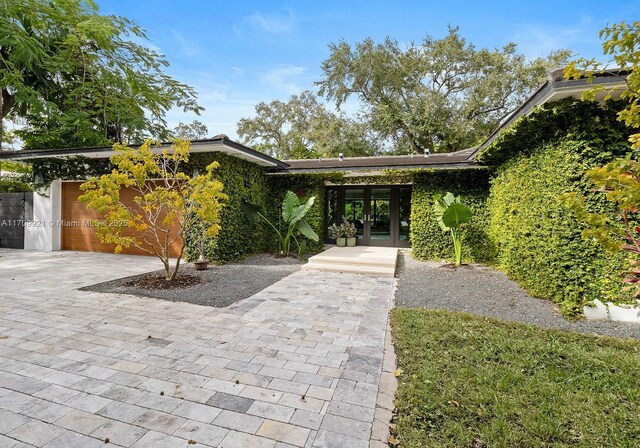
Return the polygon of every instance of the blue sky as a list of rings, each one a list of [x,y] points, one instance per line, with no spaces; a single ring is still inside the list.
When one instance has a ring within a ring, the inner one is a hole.
[[[640,19],[640,1],[598,0],[566,1],[457,1],[291,1],[251,1],[141,0],[135,1],[97,0],[103,14],[118,14],[133,20],[146,29],[152,46],[165,54],[171,65],[167,73],[197,89],[200,104],[207,108],[200,118],[174,109],[167,115],[170,125],[198,119],[207,125],[211,135],[224,133],[236,139],[236,123],[240,118],[253,115],[254,105],[261,101],[285,100],[293,93],[313,88],[313,83],[322,77],[321,63],[329,55],[328,44],[343,39],[352,43],[370,37],[379,41],[389,36],[403,43],[421,40],[427,33],[437,38],[446,35],[448,25],[459,26],[463,36],[478,47],[500,47],[511,41],[516,42],[520,51],[530,57],[543,55],[554,49],[567,48],[581,56],[603,58],[598,33],[606,24]],[[355,109],[358,105],[351,103],[348,107]]]

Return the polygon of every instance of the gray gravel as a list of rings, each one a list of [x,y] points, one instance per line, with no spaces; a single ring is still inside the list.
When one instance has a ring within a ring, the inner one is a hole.
[[[229,264],[218,266],[211,266],[205,271],[196,271],[189,262],[180,268],[180,273],[192,275],[204,278],[205,282],[185,288],[168,290],[149,290],[124,285],[136,276],[123,278],[86,287],[81,289],[90,291],[129,294],[173,301],[179,301],[208,306],[219,307],[226,307],[236,302],[247,298],[278,281],[284,277],[300,269],[301,261],[293,258],[276,258],[269,254],[259,254],[248,258],[238,263]]]
[[[469,265],[454,269],[438,262],[419,262],[407,254],[401,254],[398,260],[396,306],[407,307],[421,307],[459,311],[511,321],[537,325],[542,327],[618,337],[640,339],[640,324],[605,321],[570,321],[563,318],[555,304],[549,301],[533,298],[503,273],[483,265]]]

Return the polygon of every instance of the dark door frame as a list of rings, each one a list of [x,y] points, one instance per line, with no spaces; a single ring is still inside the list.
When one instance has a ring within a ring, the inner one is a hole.
[[[401,188],[412,188],[412,185],[404,185],[359,185],[337,186],[327,186],[326,190],[332,189],[337,191],[337,211],[338,209],[337,223],[341,224],[345,209],[345,191],[351,189],[364,189],[364,208],[363,213],[365,217],[363,232],[363,238],[358,240],[358,244],[370,246],[395,247],[411,247],[409,240],[399,240],[400,225],[400,192]],[[371,239],[371,189],[390,188],[390,236],[389,240],[381,240]],[[329,208],[325,202],[325,221],[329,226]],[[330,240],[325,230],[325,241],[335,244],[335,240]]]

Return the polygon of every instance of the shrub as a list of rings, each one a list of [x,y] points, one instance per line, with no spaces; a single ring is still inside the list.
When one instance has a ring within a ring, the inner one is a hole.
[[[0,193],[26,192],[33,191],[30,185],[24,181],[20,179],[4,177],[0,177]]]
[[[490,157],[484,156],[484,160],[497,160],[501,163],[492,181],[487,208],[489,215],[489,235],[497,251],[497,264],[534,296],[552,300],[558,304],[566,316],[580,315],[584,306],[594,299],[605,301],[625,301],[629,298],[621,289],[620,276],[625,269],[625,257],[605,252],[596,242],[581,238],[582,226],[560,201],[560,196],[569,192],[578,192],[585,196],[588,209],[592,212],[606,213],[615,221],[614,210],[585,178],[585,171],[630,151],[626,139],[629,131],[616,120],[616,103],[603,108],[595,104],[568,100],[546,106],[521,120],[489,148]]]
[[[215,238],[211,238],[205,247],[205,258],[216,263],[223,263],[237,260],[251,253],[258,253],[274,249],[271,244],[271,239],[267,237],[267,225],[263,223],[254,223],[247,219],[242,210],[242,202],[247,201],[257,204],[267,209],[272,206],[270,189],[265,174],[265,169],[257,165],[230,155],[215,152],[213,153],[192,153],[185,171],[190,174],[193,170],[204,172],[209,164],[214,161],[220,162],[220,166],[216,171],[216,176],[224,185],[224,190],[228,197],[225,207],[221,212],[220,222],[221,230]],[[198,238],[190,234],[187,239],[187,261],[194,261],[199,255]]]

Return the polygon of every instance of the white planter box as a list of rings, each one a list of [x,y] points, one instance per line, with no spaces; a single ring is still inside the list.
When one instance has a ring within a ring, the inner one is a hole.
[[[607,320],[627,322],[633,322],[640,323],[640,300],[638,306],[624,305],[616,305],[609,302],[605,304],[598,300],[594,300],[595,307],[584,307],[583,313],[588,320]]]

